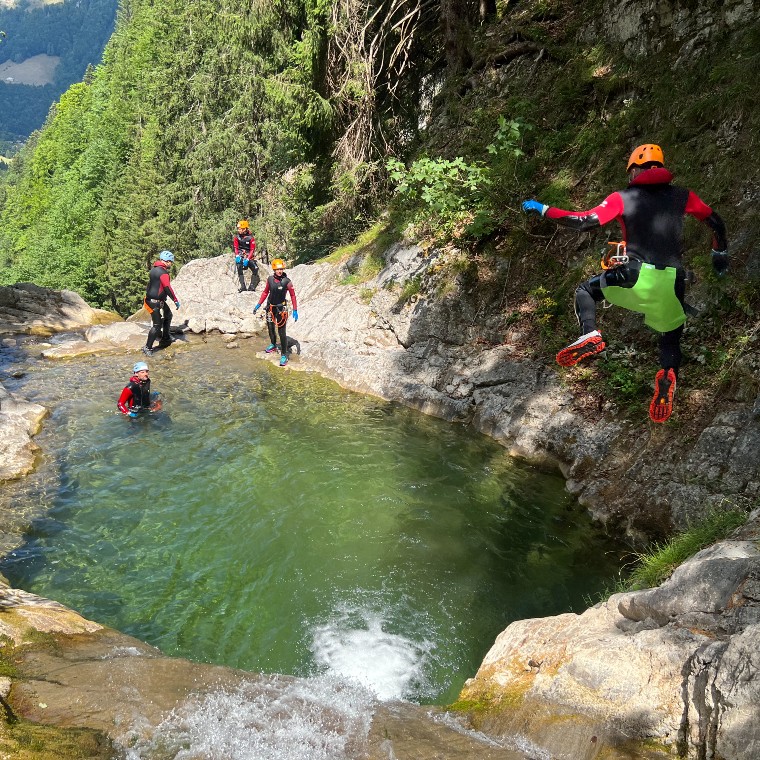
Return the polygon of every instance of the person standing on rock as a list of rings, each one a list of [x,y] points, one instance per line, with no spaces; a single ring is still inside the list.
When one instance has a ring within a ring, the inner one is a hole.
[[[267,354],[277,350],[277,333],[279,333],[279,345],[281,354],[280,366],[285,366],[288,361],[288,347],[286,329],[288,314],[286,297],[289,293],[293,310],[293,319],[297,323],[298,317],[296,294],[291,281],[285,273],[285,267],[283,259],[274,259],[272,263],[273,273],[267,279],[265,287],[259,301],[253,309],[255,315],[263,303],[267,300],[266,315],[266,321],[270,339],[270,344],[265,350]]]
[[[161,407],[161,401],[158,393],[151,394],[149,374],[149,369],[146,362],[141,361],[134,364],[132,376],[120,395],[117,404],[118,410],[123,414],[134,418],[138,417],[140,411],[159,411]]]
[[[534,200],[525,200],[522,205],[524,212],[535,212],[563,226],[584,232],[618,219],[624,239],[602,261],[603,272],[582,283],[575,292],[575,310],[581,330],[581,337],[557,353],[556,360],[561,366],[570,367],[601,352],[606,345],[596,325],[596,304],[604,300],[644,315],[644,323],[659,333],[659,357],[661,368],[656,374],[654,394],[648,411],[652,422],[662,423],[670,419],[678,374],[682,358],[680,342],[686,317],[684,306],[686,274],[683,264],[683,219],[689,215],[707,224],[712,231],[712,264],[717,276],[723,276],[729,267],[725,224],[718,214],[692,191],[672,184],[673,174],[665,168],[663,151],[658,145],[644,144],[633,150],[627,165],[629,183],[626,189],[611,194],[599,205],[587,211],[569,211],[547,206]]]
[[[180,304],[170,283],[169,269],[174,261],[174,253],[164,249],[150,271],[144,304],[145,308],[151,316],[152,326],[149,332],[146,345],[142,350],[147,355],[152,355],[155,340],[159,339],[159,347],[163,348],[171,344],[170,329],[172,318],[172,313],[167,303],[167,297],[171,298],[175,305],[176,309],[180,309]]]
[[[250,229],[248,221],[240,220],[233,238],[233,248],[237,273],[240,287],[238,292],[243,292],[247,290],[254,291],[260,282],[258,267],[255,254],[256,246],[256,240]],[[246,289],[245,280],[245,270],[251,270],[250,285]]]

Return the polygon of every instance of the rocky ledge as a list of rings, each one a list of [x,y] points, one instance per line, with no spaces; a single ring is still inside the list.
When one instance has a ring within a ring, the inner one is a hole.
[[[670,756],[735,760],[760,757],[760,728],[757,721],[760,702],[760,554],[757,538],[760,533],[760,514],[757,510],[737,538],[721,542],[702,551],[683,564],[658,588],[614,595],[580,615],[568,614],[513,623],[499,636],[476,674],[463,688],[461,707],[472,715],[473,724],[490,735],[519,733],[541,738],[540,745],[557,758],[595,758],[604,746],[630,750],[631,757]]]

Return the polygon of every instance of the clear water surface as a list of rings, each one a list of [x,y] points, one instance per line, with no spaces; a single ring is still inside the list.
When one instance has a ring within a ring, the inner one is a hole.
[[[489,438],[382,400],[351,393],[315,375],[284,370],[255,358],[252,344],[230,351],[212,340],[186,351],[164,351],[150,361],[153,387],[164,395],[163,412],[133,421],[115,412],[115,402],[136,357],[101,357],[54,364],[37,363],[26,376],[6,383],[53,412],[38,440],[45,453],[39,471],[12,489],[12,499],[34,505],[37,515],[23,545],[7,555],[0,568],[14,585],[60,601],[93,619],[143,639],[168,654],[258,671],[298,675],[337,674],[367,686],[381,699],[402,698],[428,703],[453,702],[465,679],[473,675],[497,634],[513,620],[586,608],[584,598],[602,588],[619,565],[619,552],[593,526],[556,477],[520,464]]]

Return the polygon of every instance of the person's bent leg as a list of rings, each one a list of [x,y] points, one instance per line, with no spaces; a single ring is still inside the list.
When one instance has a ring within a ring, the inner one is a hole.
[[[288,361],[286,326],[286,321],[278,326],[278,330],[280,342],[280,349],[281,353],[280,366],[284,366]]]
[[[170,327],[172,319],[172,312],[167,303],[164,303],[162,307],[163,316],[162,317],[162,327],[161,325],[162,332],[161,337],[159,342],[159,346],[164,347],[170,345],[172,341],[170,334]]]
[[[601,285],[601,275],[596,275],[578,286],[575,292],[574,304],[574,308],[582,334],[593,332],[596,328],[596,304],[604,300],[604,297]]]
[[[145,347],[150,352],[156,339],[160,339],[162,332],[162,318],[160,306],[156,305],[151,314],[152,324]]]
[[[236,266],[238,276],[239,284],[239,292],[245,291],[246,289],[244,270],[242,263],[237,263]]]
[[[650,418],[653,422],[660,423],[666,422],[672,414],[674,397],[676,388],[678,373],[682,359],[680,343],[684,327],[683,324],[675,329],[661,334],[659,341],[659,356],[661,369],[656,373],[653,398],[650,404],[649,412]]]
[[[556,362],[562,366],[570,367],[604,350],[606,346],[600,333],[596,328],[596,304],[604,299],[600,281],[602,276],[596,275],[576,288],[574,307],[581,330],[580,338],[561,350],[556,357]]]
[[[266,353],[272,353],[276,348],[276,343],[277,339],[275,326],[270,312],[268,310],[267,315],[266,322],[270,340],[270,343],[265,350]]]
[[[255,261],[251,261],[251,279],[249,287],[249,291],[254,291],[258,286],[260,281],[259,270],[257,263]]]

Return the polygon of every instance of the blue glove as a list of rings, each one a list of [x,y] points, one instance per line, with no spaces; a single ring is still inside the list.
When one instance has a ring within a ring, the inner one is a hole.
[[[181,309],[180,308],[180,302],[177,300],[175,300],[174,303],[177,310]]]
[[[243,268],[247,268],[249,264],[249,260],[247,259],[243,259],[242,264]]]
[[[138,412],[134,411],[130,411],[127,415],[133,418],[137,418],[138,416]]]
[[[256,314],[260,307],[260,305],[261,304],[257,303],[253,310],[253,313]]]
[[[728,251],[720,251],[712,250],[711,252],[713,268],[717,276],[722,277],[728,269],[729,265]]]
[[[534,200],[527,200],[522,203],[522,208],[524,212],[530,212],[532,211],[538,213],[543,217],[549,207]]]
[[[298,320],[298,312],[299,311],[295,310],[292,312],[294,321],[297,322]]]
[[[238,255],[239,256],[235,256],[235,262],[236,264],[240,264],[242,260],[242,257]]]

